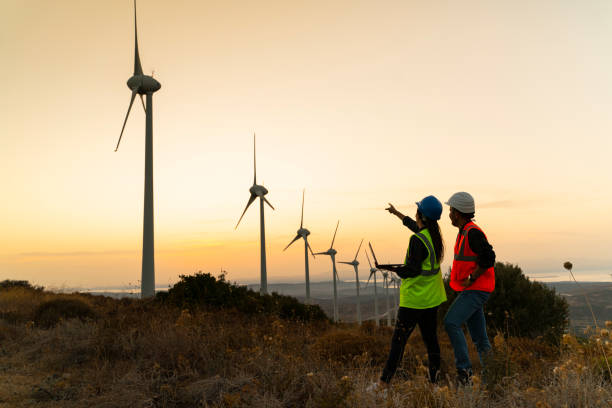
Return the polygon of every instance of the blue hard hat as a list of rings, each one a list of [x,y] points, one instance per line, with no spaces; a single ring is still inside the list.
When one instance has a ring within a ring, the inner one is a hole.
[[[426,217],[433,220],[439,220],[441,216],[442,210],[442,204],[435,196],[431,195],[424,198],[419,202],[416,202],[418,210]]]

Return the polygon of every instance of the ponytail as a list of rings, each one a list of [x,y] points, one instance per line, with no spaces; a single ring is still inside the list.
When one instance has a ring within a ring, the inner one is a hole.
[[[428,218],[418,211],[420,217],[423,221],[425,226],[428,230],[432,239],[433,246],[438,263],[441,264],[444,256],[444,245],[439,225],[437,221]]]

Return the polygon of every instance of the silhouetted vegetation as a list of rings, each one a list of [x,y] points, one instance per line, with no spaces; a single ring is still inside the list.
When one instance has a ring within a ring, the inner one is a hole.
[[[39,286],[35,286],[31,285],[28,281],[22,280],[5,280],[0,282],[0,290],[6,290],[10,289],[19,288],[36,291],[43,291],[45,287]]]
[[[209,308],[234,309],[247,315],[259,314],[276,315],[284,319],[307,321],[322,321],[327,320],[326,315],[318,305],[309,305],[301,303],[295,298],[274,293],[270,295],[262,295],[246,287],[233,284],[225,280],[225,276],[221,275],[217,278],[208,273],[199,272],[194,275],[181,275],[179,281],[167,292],[158,293],[156,297],[161,302],[183,308],[191,309],[199,307]]]

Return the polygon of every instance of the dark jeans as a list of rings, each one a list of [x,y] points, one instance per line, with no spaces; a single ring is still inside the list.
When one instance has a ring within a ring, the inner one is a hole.
[[[466,339],[461,326],[465,323],[476,347],[481,363],[484,368],[484,360],[491,347],[486,330],[486,324],[483,307],[490,295],[488,292],[471,290],[465,290],[460,293],[450,307],[444,319],[444,324],[453,348],[455,356],[455,362],[457,370],[470,370],[472,367],[468,354],[468,349]]]
[[[391,348],[388,359],[380,380],[389,383],[396,371],[398,364],[402,360],[405,347],[407,340],[418,323],[428,354],[430,379],[434,383],[440,367],[440,349],[436,332],[437,324],[437,314],[438,306],[426,309],[416,309],[400,307],[398,311],[396,324],[391,343]]]

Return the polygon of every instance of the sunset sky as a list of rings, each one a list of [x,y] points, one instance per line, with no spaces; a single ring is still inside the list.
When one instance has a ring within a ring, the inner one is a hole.
[[[303,246],[300,241],[283,253],[299,226],[302,189],[306,189],[305,220],[315,252],[328,249],[337,220],[341,220],[336,241],[337,260],[352,260],[361,238],[371,241],[381,262],[401,263],[411,233],[384,209],[389,201],[404,213],[414,217],[415,202],[432,193],[444,202],[456,191],[469,191],[476,199],[476,222],[484,229],[500,261],[516,263],[531,277],[546,280],[569,280],[562,262],[572,260],[578,280],[612,280],[612,141],[612,1],[341,1],[255,1],[139,0],[138,5],[139,50],[144,71],[163,84],[154,97],[154,152],[156,284],[163,287],[176,281],[180,274],[227,271],[230,280],[251,284],[259,280],[259,206],[251,207],[237,230],[233,229],[248,199],[253,176],[252,137],[257,132],[257,173],[277,211],[265,208],[269,282],[298,282],[304,279]],[[2,194],[0,217],[0,279],[25,279],[44,286],[78,288],[135,284],[140,280],[143,201],[145,115],[138,101],[133,107],[118,153],[114,150],[131,95],[125,81],[132,75],[134,52],[133,3],[128,0],[1,0],[0,5],[0,75],[4,81],[0,111]],[[444,269],[448,267],[457,230],[451,226],[446,205],[440,222],[447,247]],[[311,259],[312,280],[331,280],[329,257]],[[341,279],[354,279],[351,267],[345,264],[338,268]]]

